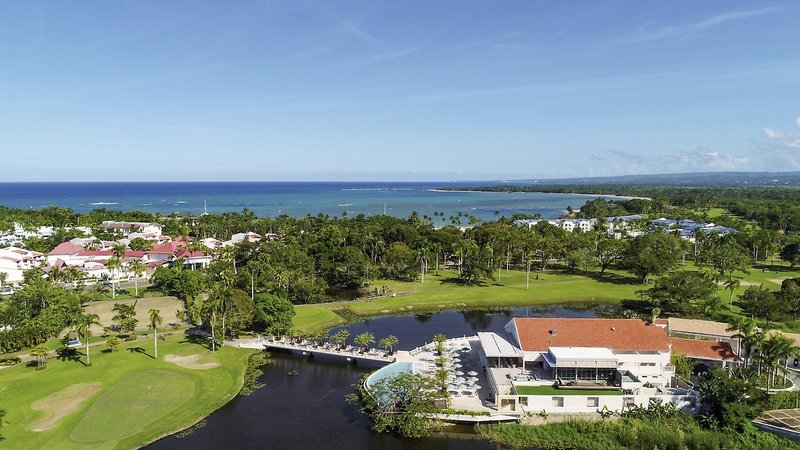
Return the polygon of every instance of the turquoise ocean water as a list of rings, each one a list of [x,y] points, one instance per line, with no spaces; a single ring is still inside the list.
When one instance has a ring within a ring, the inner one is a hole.
[[[515,213],[540,214],[545,217],[557,217],[569,206],[576,209],[592,197],[582,195],[527,193],[442,192],[435,189],[440,187],[474,185],[493,185],[497,182],[469,183],[337,182],[242,182],[122,183],[0,183],[0,205],[18,208],[40,208],[51,204],[83,212],[98,208],[121,210],[139,210],[162,213],[180,212],[198,214],[206,210],[210,213],[240,211],[246,208],[261,216],[324,214],[340,216],[345,212],[351,216],[359,214],[373,215],[386,213],[397,217],[407,217],[415,210],[420,216],[444,213],[436,218],[436,225],[450,223],[449,217],[459,213],[473,215],[483,220],[490,220],[500,215],[508,216]]]

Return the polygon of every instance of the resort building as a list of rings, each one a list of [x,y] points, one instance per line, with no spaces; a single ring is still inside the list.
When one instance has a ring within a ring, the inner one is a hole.
[[[554,226],[562,229],[568,232],[572,232],[579,229],[582,232],[586,232],[590,231],[594,228],[594,224],[598,221],[595,219],[518,219],[513,222],[518,226],[525,226],[531,228],[542,222],[546,222]]]
[[[725,235],[731,233],[737,233],[738,229],[716,225],[713,223],[701,223],[688,219],[674,219],[658,218],[660,219],[651,220],[648,224],[651,230],[662,230],[667,233],[677,233],[680,238],[693,242],[698,234],[712,234]]]
[[[651,400],[675,403],[679,408],[690,409],[696,404],[695,394],[688,390],[674,388],[674,367],[669,363],[673,345],[663,328],[646,324],[637,319],[514,318],[505,327],[509,340],[496,333],[479,333],[482,360],[496,399],[497,409],[501,411],[542,411],[562,413],[593,412],[604,410],[620,411],[634,405],[647,406]]]
[[[4,283],[12,284],[22,282],[24,271],[28,270],[38,265],[43,260],[44,254],[16,247],[9,247],[0,250],[0,273],[6,273]]]
[[[162,232],[162,227],[159,223],[139,222],[113,221],[103,221],[98,227],[109,232],[118,232],[127,237],[133,232],[148,235],[160,236]],[[136,236],[140,238],[144,236]]]

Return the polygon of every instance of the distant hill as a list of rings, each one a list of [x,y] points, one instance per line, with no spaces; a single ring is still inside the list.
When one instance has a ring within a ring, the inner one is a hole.
[[[752,186],[800,186],[800,172],[697,172],[693,173],[658,174],[605,177],[588,177],[553,179],[534,179],[528,182],[514,181],[507,184],[518,185],[522,184],[545,185],[579,185],[583,184],[592,185],[628,185],[651,186],[737,186],[741,187]]]

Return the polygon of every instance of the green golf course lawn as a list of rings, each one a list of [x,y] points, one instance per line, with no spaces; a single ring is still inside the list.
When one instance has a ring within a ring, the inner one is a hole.
[[[253,350],[226,347],[213,354],[202,345],[186,341],[180,330],[159,342],[159,360],[153,359],[153,339],[141,338],[134,342],[126,342],[114,353],[103,352],[104,346],[91,347],[91,367],[84,367],[83,348],[78,353],[80,360],[49,359],[46,369],[38,370],[22,365],[0,370],[0,408],[7,410],[6,425],[2,429],[4,440],[0,442],[0,448],[106,449],[138,447],[167,434],[189,426],[217,409],[236,395],[241,386],[248,356]],[[168,361],[177,359],[182,365]]]
[[[346,322],[335,311],[341,308],[347,308],[359,316],[370,316],[459,309],[566,304],[618,303],[624,299],[639,299],[637,291],[651,287],[643,285],[633,276],[622,270],[608,270],[602,278],[596,270],[587,275],[557,270],[546,270],[537,281],[535,273],[531,273],[528,289],[526,286],[526,272],[518,270],[502,271],[499,282],[495,277],[478,286],[465,286],[457,282],[457,272],[453,270],[441,270],[438,276],[431,273],[426,276],[425,283],[387,280],[376,280],[371,284],[377,287],[388,286],[389,296],[375,299],[295,306],[294,328],[303,333],[310,333]],[[737,297],[749,286],[761,284],[770,289],[777,291],[783,278],[800,277],[800,271],[791,267],[767,267],[767,273],[760,268],[754,268],[747,274],[737,274],[743,284],[734,292]],[[729,298],[730,292],[720,285],[719,296],[724,300]],[[685,269],[696,270],[695,266],[689,261]],[[738,312],[739,308],[734,305],[733,311]]]

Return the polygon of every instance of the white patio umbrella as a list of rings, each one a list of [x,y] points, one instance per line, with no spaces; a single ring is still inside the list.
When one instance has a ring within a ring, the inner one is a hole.
[[[455,375],[460,377],[464,376],[464,373],[460,371],[457,371],[453,373],[455,374]]]
[[[478,373],[474,371],[471,371],[467,372],[467,375],[474,377],[475,377],[479,374]]]
[[[482,389],[481,388],[481,386],[477,384],[475,384],[471,387],[476,390]]]

